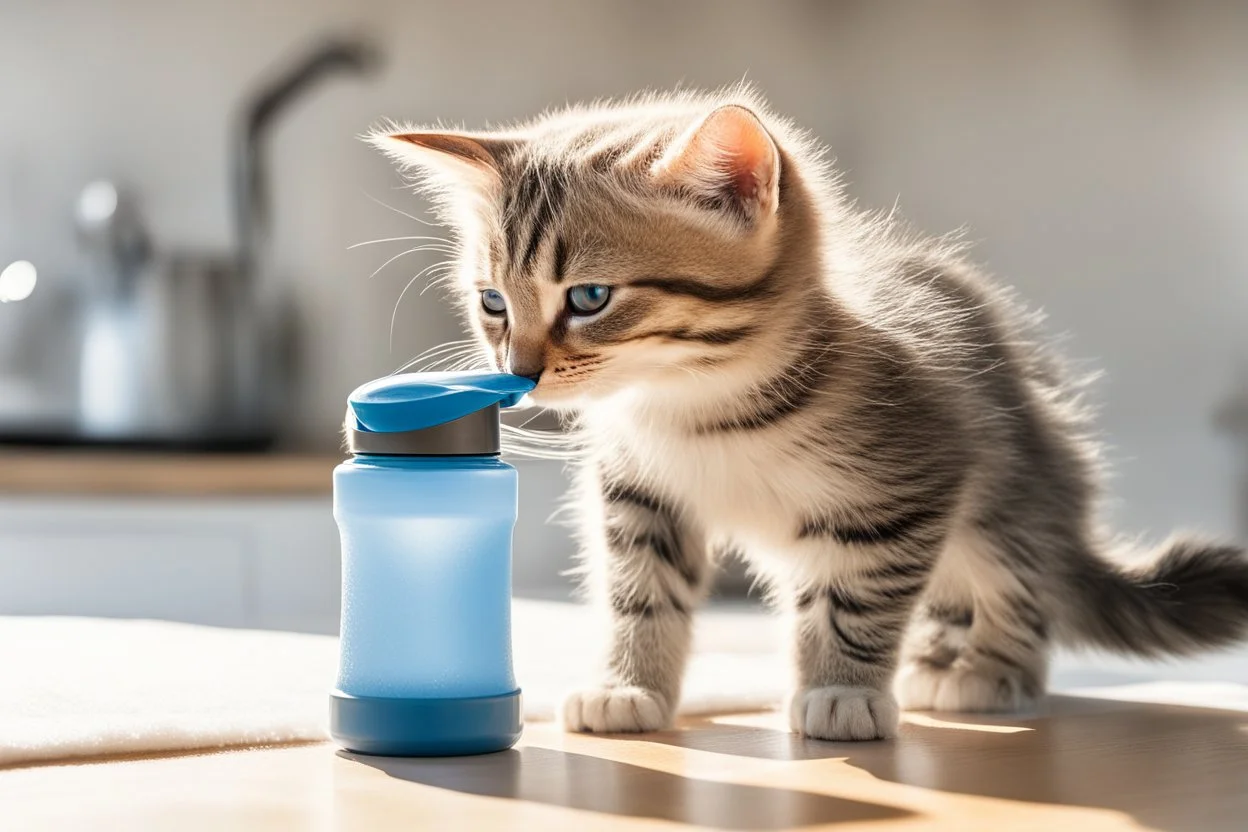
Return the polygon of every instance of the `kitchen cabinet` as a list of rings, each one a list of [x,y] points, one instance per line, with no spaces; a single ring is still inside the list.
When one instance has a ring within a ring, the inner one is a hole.
[[[211,625],[326,633],[337,633],[340,604],[339,538],[333,518],[330,471],[337,460],[214,457],[20,452],[0,455],[0,615],[75,615],[161,619]],[[565,526],[549,523],[567,487],[561,464],[523,459],[516,463],[521,479],[520,514],[515,533],[514,582],[517,594],[533,597],[566,598],[574,581],[564,573],[573,565],[575,546]]]
[[[101,616],[162,619],[223,626],[333,633],[337,630],[339,607],[338,541],[329,498],[222,498],[218,499],[41,497],[0,499],[0,614]]]

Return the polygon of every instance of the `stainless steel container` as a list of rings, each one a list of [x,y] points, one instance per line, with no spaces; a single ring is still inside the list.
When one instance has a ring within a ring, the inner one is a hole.
[[[75,443],[216,449],[259,449],[276,438],[278,405],[292,380],[293,309],[281,284],[261,274],[269,220],[263,143],[275,119],[318,80],[340,71],[361,72],[376,63],[370,47],[355,41],[323,42],[265,82],[244,101],[235,124],[232,180],[238,247],[231,253],[166,252],[150,242],[136,201],[113,182],[96,182],[83,189],[74,214],[83,256],[71,303],[58,303],[54,316],[42,299],[5,305],[4,318],[18,321],[0,342],[0,418],[0,442]],[[53,370],[36,360],[50,331],[68,350]],[[65,396],[64,375],[75,381]]]

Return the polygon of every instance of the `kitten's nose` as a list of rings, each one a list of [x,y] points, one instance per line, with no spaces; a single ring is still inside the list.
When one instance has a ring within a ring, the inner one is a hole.
[[[538,383],[545,368],[539,368],[535,370],[516,369],[511,372],[514,374],[526,378],[532,381],[536,384]]]
[[[508,373],[529,379],[537,385],[544,371],[544,364],[540,359],[536,360],[530,359],[526,361],[524,357],[512,355],[508,361]]]

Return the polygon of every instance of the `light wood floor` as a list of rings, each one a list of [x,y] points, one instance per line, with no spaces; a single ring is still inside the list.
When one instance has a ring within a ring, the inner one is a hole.
[[[1063,830],[1154,829],[1177,830],[1248,830],[1248,714],[1055,697],[1041,716],[1003,719],[910,715],[896,743],[836,744],[800,740],[784,732],[776,715],[747,715],[688,721],[676,731],[628,738],[565,735],[550,724],[530,724],[516,750],[475,758],[412,760],[352,757],[325,744],[0,770],[0,830],[21,830],[367,830],[609,830],[714,828],[731,830],[836,829]]]

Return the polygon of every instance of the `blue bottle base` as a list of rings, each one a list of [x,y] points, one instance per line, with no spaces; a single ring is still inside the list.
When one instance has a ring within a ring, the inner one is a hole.
[[[467,698],[409,699],[352,696],[335,690],[331,695],[331,734],[335,741],[346,750],[367,755],[414,757],[475,755],[508,749],[518,741],[522,730],[520,690],[499,696]]]

